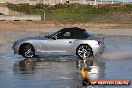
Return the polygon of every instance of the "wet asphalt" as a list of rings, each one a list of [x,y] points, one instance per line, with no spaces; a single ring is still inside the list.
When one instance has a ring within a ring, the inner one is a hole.
[[[12,45],[13,41],[20,38],[28,36],[41,35],[43,34],[39,32],[16,31],[17,32],[0,32],[0,35],[7,39],[4,42],[0,44],[0,50],[1,48],[0,55],[0,88],[82,88],[81,73],[78,66],[81,65],[76,63],[79,61],[77,57],[73,56],[57,56],[47,57],[35,58],[39,61],[33,62],[32,61],[26,62],[29,64],[21,64],[20,66],[20,62],[26,59],[21,56],[13,54]],[[87,59],[88,60],[92,60],[95,66],[99,67],[100,72],[95,74],[91,74],[90,77],[92,79],[127,79],[132,80],[132,64],[131,66],[132,60],[132,36],[110,35],[104,35],[106,36],[105,43],[106,46],[105,51],[102,55],[98,55],[94,57]],[[130,86],[93,86],[93,88],[132,88],[131,84]],[[85,63],[81,63],[82,66]]]

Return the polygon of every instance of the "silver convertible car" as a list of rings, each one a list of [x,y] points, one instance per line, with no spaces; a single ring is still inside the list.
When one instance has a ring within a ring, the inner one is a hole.
[[[31,58],[37,56],[46,54],[53,55],[76,55],[80,58],[87,58],[103,52],[104,48],[104,37],[98,37],[94,35],[89,33],[84,29],[79,28],[75,27],[71,28],[64,28],[54,33],[47,36],[43,36],[31,37],[23,38],[18,40],[13,43],[13,49],[15,54],[17,54],[21,55],[26,58]]]

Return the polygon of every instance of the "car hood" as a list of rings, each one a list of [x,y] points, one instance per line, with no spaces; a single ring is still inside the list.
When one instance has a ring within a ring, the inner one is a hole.
[[[34,37],[28,37],[20,39],[15,41],[15,43],[20,43],[25,41],[36,40],[45,40],[49,39],[44,36],[36,36]]]

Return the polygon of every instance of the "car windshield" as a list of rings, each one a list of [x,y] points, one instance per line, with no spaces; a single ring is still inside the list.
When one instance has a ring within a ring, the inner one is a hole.
[[[44,37],[50,38],[59,32],[60,30],[59,31],[52,33]]]

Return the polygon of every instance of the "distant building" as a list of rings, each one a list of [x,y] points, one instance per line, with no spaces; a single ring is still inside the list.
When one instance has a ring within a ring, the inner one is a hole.
[[[24,3],[35,4],[39,3],[48,4],[54,5],[59,3],[63,3],[63,4],[67,2],[72,3],[76,3],[89,4],[93,5],[100,4],[110,4],[117,3],[117,1],[113,0],[0,0],[0,3],[6,3],[6,2],[10,3],[19,4]]]

